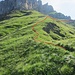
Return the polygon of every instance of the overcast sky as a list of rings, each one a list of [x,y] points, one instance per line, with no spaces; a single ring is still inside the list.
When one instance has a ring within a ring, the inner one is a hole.
[[[72,17],[72,19],[75,19],[75,0],[42,0],[43,4],[48,2],[48,4],[53,6],[56,11],[61,12],[64,14]]]

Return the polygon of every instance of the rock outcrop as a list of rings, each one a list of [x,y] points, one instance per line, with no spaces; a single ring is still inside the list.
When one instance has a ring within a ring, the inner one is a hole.
[[[13,10],[36,10],[44,14],[51,15],[49,13],[52,12],[54,12],[54,10],[52,6],[51,5],[47,5],[49,4],[47,3],[43,5],[42,6],[42,1],[40,0],[36,1],[38,0],[2,0],[0,3],[0,15],[5,15],[6,14]],[[66,17],[69,19],[70,19],[70,17]],[[53,15],[51,13],[52,17]],[[59,17],[54,17],[57,18]],[[65,16],[65,15],[64,14],[64,16]],[[1,17],[2,16],[0,16],[0,17]]]
[[[42,9],[41,12],[45,14],[47,14],[54,11],[53,7],[50,5],[49,6],[47,2],[46,4],[42,5]]]
[[[6,1],[1,1],[0,4],[0,14],[5,14],[14,9],[16,4],[17,3],[13,2],[17,0],[4,0]]]
[[[44,12],[47,13],[51,11],[53,11],[53,7],[48,5],[49,4],[42,5],[42,1],[40,0],[36,1],[38,0],[3,0],[5,1],[1,1],[0,4],[0,14],[4,14],[10,12],[12,10],[18,9],[19,10],[29,10],[33,9],[41,12],[44,13]]]

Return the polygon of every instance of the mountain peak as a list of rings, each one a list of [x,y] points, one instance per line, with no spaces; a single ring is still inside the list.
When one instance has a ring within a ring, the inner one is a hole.
[[[37,0],[4,0],[0,2],[0,15],[3,15],[6,14],[12,11],[12,10],[36,10],[44,14],[49,15],[50,12],[54,12],[54,8],[51,5],[48,5],[48,3],[44,4],[44,5],[42,5],[42,1],[40,0],[37,1]],[[58,18],[58,17],[55,17],[55,18]],[[52,17],[54,17],[53,15]],[[70,18],[67,18],[70,19]],[[51,15],[50,15],[51,16]],[[64,16],[65,16],[65,15]]]

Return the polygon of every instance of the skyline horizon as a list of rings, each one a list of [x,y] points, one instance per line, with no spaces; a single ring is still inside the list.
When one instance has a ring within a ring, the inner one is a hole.
[[[70,16],[71,18],[71,19],[75,20],[75,13],[74,15],[75,11],[74,9],[75,5],[75,0],[69,1],[70,0],[66,0],[60,1],[62,0],[58,0],[56,1],[58,2],[54,2],[57,0],[51,0],[52,1],[46,0],[48,1],[44,0],[40,0],[42,1],[42,4],[48,3],[48,4],[53,6],[54,10],[63,14],[67,16]]]
[[[59,13],[61,13],[65,15],[66,16],[70,16],[71,18],[71,19],[75,20],[75,13],[74,15],[75,11],[74,9],[75,5],[75,1],[73,0],[72,1],[66,0],[60,1],[62,0],[58,0],[56,1],[58,2],[54,2],[57,0],[51,0],[52,1],[46,0],[41,0],[42,2],[42,4],[48,3],[48,5],[51,5],[54,9],[56,11]],[[1,1],[3,0],[0,0]]]

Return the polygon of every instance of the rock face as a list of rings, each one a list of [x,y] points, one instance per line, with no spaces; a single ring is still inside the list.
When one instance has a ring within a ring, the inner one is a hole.
[[[4,0],[6,1],[1,1],[0,4],[0,14],[5,14],[10,11],[14,9],[15,7],[15,2],[13,2],[17,0]]]
[[[24,10],[28,10],[37,8],[37,0],[16,0],[15,4],[16,2],[15,8],[17,9]]]
[[[41,12],[45,14],[47,14],[54,11],[53,7],[50,5],[48,5],[48,3],[44,4],[42,7],[42,11]]]
[[[47,3],[43,5],[42,6],[42,1],[40,0],[36,1],[38,0],[4,0],[0,2],[0,15],[4,15],[8,13],[13,10],[36,10],[44,14],[50,15],[49,14],[50,12],[54,12],[54,10],[52,6],[51,5],[47,5],[49,4]],[[57,18],[58,18],[58,17],[57,16]]]
[[[39,11],[43,13],[44,11],[46,14],[46,11],[49,12],[52,10],[53,12],[53,7],[49,6],[47,5],[49,4],[42,5],[42,1],[40,0],[36,1],[38,0],[3,0],[5,1],[1,1],[0,4],[0,14],[4,14],[10,12],[10,11],[15,9],[22,10],[29,10],[33,9]]]
[[[22,10],[26,9],[24,10],[32,9],[36,2],[36,0],[30,0],[32,1],[28,0],[3,0],[5,1],[1,1],[0,4],[0,14],[5,14],[11,11],[12,10],[17,9]]]

